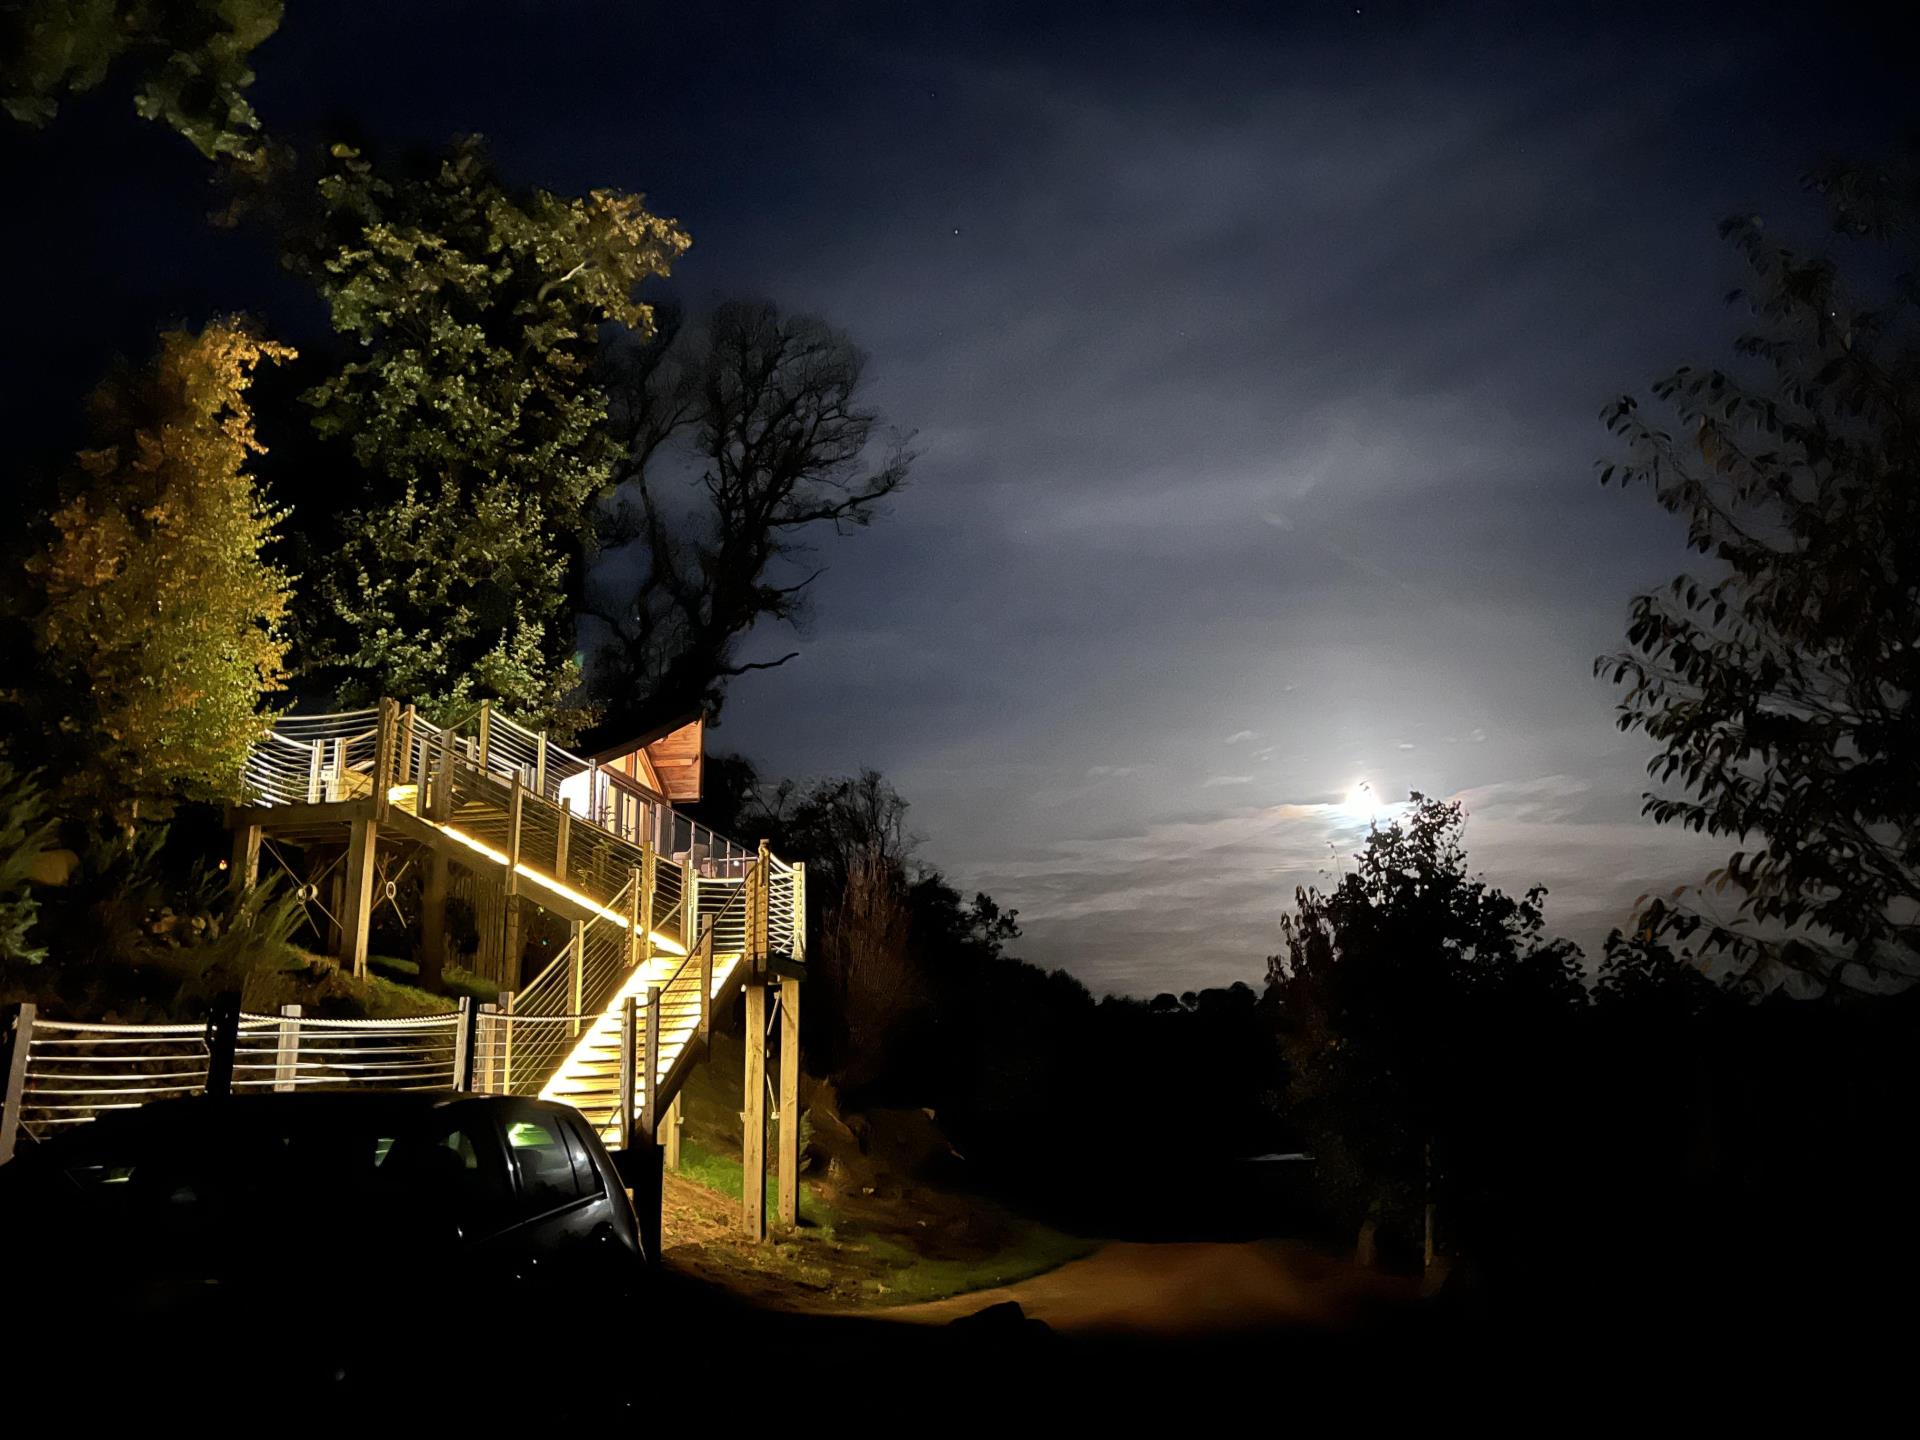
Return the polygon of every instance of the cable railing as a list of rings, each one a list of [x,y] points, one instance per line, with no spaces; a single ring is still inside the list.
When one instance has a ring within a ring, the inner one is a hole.
[[[19,1111],[20,1129],[39,1140],[108,1112],[206,1092],[212,1070],[213,1043],[207,1024],[73,1022],[35,1019],[29,1032]],[[233,1045],[231,1080],[234,1093],[371,1087],[393,1090],[443,1090],[456,1087],[459,1078],[462,1016],[457,1012],[390,1020],[342,1020],[306,1016],[294,1005],[277,1015],[241,1014]]]
[[[235,1093],[371,1087],[392,1090],[445,1090],[455,1088],[459,1080],[461,1034],[459,1013],[386,1020],[329,1019],[303,1016],[292,1006],[276,1019],[243,1016],[235,1048],[233,1087]]]

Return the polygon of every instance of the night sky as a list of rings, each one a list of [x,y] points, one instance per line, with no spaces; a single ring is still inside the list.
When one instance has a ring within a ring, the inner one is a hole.
[[[1738,277],[1714,224],[1739,209],[1818,233],[1795,176],[1831,154],[1884,155],[1911,118],[1905,47],[1868,19],[1755,7],[1290,5],[792,5],[290,1],[286,27],[256,54],[254,100],[270,130],[299,139],[342,123],[399,143],[486,133],[509,178],[558,190],[637,189],[695,239],[667,296],[763,295],[843,324],[872,355],[871,399],[923,452],[912,486],[874,530],[828,546],[801,660],[736,684],[713,748],[744,750],[769,774],[805,777],[879,766],[909,799],[927,859],[1021,911],[1026,958],[1069,968],[1098,992],[1178,990],[1260,976],[1294,886],[1332,870],[1365,830],[1354,787],[1463,797],[1473,860],[1502,885],[1548,884],[1550,923],[1592,951],[1639,892],[1696,877],[1725,852],[1637,819],[1646,742],[1619,734],[1592,656],[1620,642],[1629,596],[1678,568],[1678,534],[1647,498],[1597,487],[1601,404],[1681,361],[1721,361],[1736,320],[1721,298]],[[119,95],[76,106],[48,136],[7,135],[12,340],[1,420],[37,453],[116,347],[141,353],[158,324],[249,307],[296,344],[320,319],[256,241],[204,229],[206,166]]]

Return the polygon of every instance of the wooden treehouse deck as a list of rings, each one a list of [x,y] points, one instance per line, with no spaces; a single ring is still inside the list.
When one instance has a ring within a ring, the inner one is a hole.
[[[798,1155],[798,984],[805,968],[805,871],[759,847],[753,851],[693,824],[634,774],[570,753],[484,707],[457,723],[436,727],[410,709],[385,700],[375,710],[282,718],[251,755],[245,803],[231,807],[235,885],[257,884],[264,854],[287,870],[317,927],[332,931],[342,964],[365,974],[372,918],[381,904],[401,905],[394,873],[419,864],[417,931],[422,950],[446,956],[445,913],[452,867],[499,893],[508,989],[477,1016],[470,1074],[475,1088],[565,1101],[577,1107],[616,1145],[677,1136],[676,1097],[689,1069],[704,1053],[715,1010],[744,991],[747,1033],[764,1037],[769,999],[780,1013],[780,1213],[792,1223]],[[516,982],[526,904],[566,921],[569,938],[559,954],[523,984]],[[765,1176],[764,1124],[766,1046],[749,1045],[747,1049],[748,1171]],[[747,1184],[744,1214],[753,1230],[754,1197],[765,1187]]]

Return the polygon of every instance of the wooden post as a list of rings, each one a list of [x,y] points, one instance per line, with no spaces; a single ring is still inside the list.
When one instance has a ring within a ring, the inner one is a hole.
[[[11,1012],[0,1048],[0,1164],[10,1160],[14,1154],[25,1094],[27,1067],[37,1009],[33,1002],[23,1002],[10,1007]]]
[[[311,743],[308,773],[307,803],[311,804],[318,803],[325,798],[322,783],[323,755],[326,743],[323,739],[317,739]]]
[[[644,960],[650,963],[654,954],[653,920],[657,879],[657,852],[652,846],[644,847],[640,878],[640,893],[638,907]]]
[[[222,995],[212,1002],[206,1026],[206,1043],[208,1050],[208,1069],[205,1092],[210,1097],[226,1098],[232,1094],[240,1008],[238,996]]]
[[[399,713],[397,702],[384,697],[379,701],[376,735],[376,748],[372,776],[371,794],[375,818],[383,822],[387,819],[394,776],[400,763],[396,751],[399,727]]]
[[[427,989],[436,990],[442,982],[447,962],[446,939],[446,904],[449,882],[450,861],[438,842],[428,846],[422,885],[421,908],[421,979]]]
[[[299,1028],[303,1010],[300,1004],[288,1004],[281,1007],[278,1029],[273,1089],[278,1093],[295,1089],[298,1073]]]
[[[487,767],[490,747],[491,713],[492,702],[488,700],[480,703],[477,730],[477,762],[479,767],[483,772]]]
[[[710,1044],[712,1011],[714,958],[713,938],[710,934],[702,940],[697,951],[700,992],[699,1015],[699,1035],[703,1044]]]
[[[806,952],[806,898],[805,883],[806,873],[804,861],[793,864],[791,880],[792,888],[793,930],[791,956],[795,960],[804,964]]]
[[[416,714],[416,707],[410,703],[401,710],[394,779],[396,785],[405,785],[413,782],[415,771],[413,756]],[[422,792],[416,788],[413,813],[417,815],[424,813],[422,805]]]
[[[443,729],[440,733],[440,755],[439,780],[433,798],[431,812],[434,819],[445,822],[452,814],[454,755],[454,738],[450,729]]]
[[[632,867],[630,873],[627,913],[628,926],[627,939],[627,965],[630,970],[650,957],[650,949],[643,932],[641,895],[643,886],[642,867]]]
[[[772,868],[768,841],[761,839],[758,852],[749,872],[748,921],[747,949],[751,964],[750,975],[766,976],[770,952],[771,891]]]
[[[766,1196],[767,1161],[766,1150],[766,985],[756,978],[749,977],[745,986],[745,1018],[743,1084],[742,1200],[741,1225],[743,1232],[754,1241],[763,1241],[767,1235]]]
[[[524,803],[524,791],[519,771],[517,767],[511,778],[509,797],[507,863],[503,899],[502,980],[516,985],[520,978],[522,914],[519,899],[518,867],[520,862]]]
[[[570,798],[561,799],[557,826],[554,871],[555,877],[563,884],[567,883],[567,869],[570,847],[570,835],[572,819]]]
[[[637,998],[629,992],[623,1000],[621,1024],[619,1098],[617,1113],[619,1142],[622,1150],[632,1149],[635,1139],[634,1094],[638,1076],[636,1047],[639,1039],[636,1010]]]
[[[649,1143],[657,1142],[659,1133],[659,1118],[658,1095],[662,1073],[659,1056],[661,986],[649,986],[645,1030],[645,1087],[643,1093],[643,1112],[642,1129]]]
[[[797,1225],[800,1120],[799,1086],[800,1074],[800,985],[797,979],[785,977],[779,987],[780,1029],[777,1132],[778,1186],[776,1220],[781,1227],[791,1229]]]
[[[545,797],[548,748],[548,737],[543,731],[538,738],[534,771],[534,789],[536,794]]]
[[[682,944],[687,953],[691,954],[699,935],[698,893],[698,877],[690,859],[682,865],[682,902],[681,935]]]
[[[504,1018],[501,1023],[498,1060],[500,1069],[501,1081],[499,1094],[512,1094],[512,1054],[513,1028],[512,1019],[516,992],[507,991],[500,994],[499,1001]]]
[[[340,959],[357,978],[366,976],[371,915],[374,908],[374,883],[377,853],[378,825],[372,818],[364,818],[351,821],[345,878],[346,891],[341,928]]]
[[[570,970],[570,1033],[577,1038],[581,1027],[581,1016],[584,1006],[584,946],[585,922],[575,920],[572,925],[569,966]]]
[[[452,1073],[453,1089],[462,1092],[471,1092],[474,1088],[473,1080],[477,1033],[478,1011],[471,996],[462,996],[458,1003]]]
[[[667,1170],[678,1172],[681,1161],[682,1102],[680,1094],[676,1093],[668,1106],[663,1119],[663,1131],[662,1144],[664,1165]]]
[[[257,884],[262,832],[262,827],[256,822],[237,820],[233,827],[233,851],[230,865],[229,886],[236,895],[252,889]]]

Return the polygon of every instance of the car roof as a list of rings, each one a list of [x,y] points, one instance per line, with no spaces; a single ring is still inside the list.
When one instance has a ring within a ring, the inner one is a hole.
[[[88,1124],[77,1126],[34,1147],[34,1152],[51,1154],[129,1138],[168,1134],[181,1135],[215,1128],[243,1132],[255,1126],[350,1124],[414,1119],[440,1109],[486,1107],[509,1102],[551,1111],[566,1109],[561,1104],[532,1098],[445,1091],[400,1092],[367,1089],[298,1093],[281,1092],[222,1097],[194,1096],[158,1101],[134,1109],[111,1112]]]

